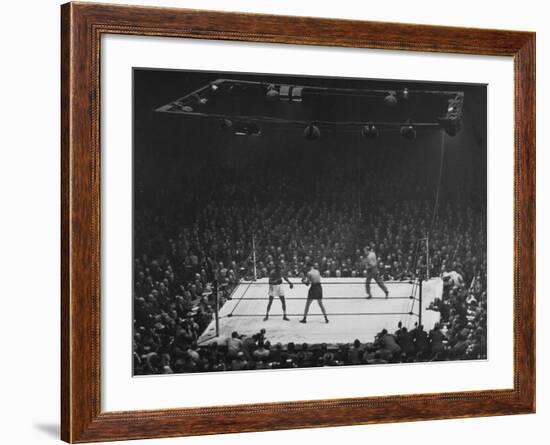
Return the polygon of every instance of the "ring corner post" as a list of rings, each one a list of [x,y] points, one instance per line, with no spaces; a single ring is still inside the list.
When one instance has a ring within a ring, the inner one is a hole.
[[[215,327],[216,337],[219,337],[219,290],[218,281],[219,280],[215,279],[213,285],[214,283],[215,307]]]
[[[254,234],[252,237],[252,245],[253,265],[253,281],[257,281],[257,274],[256,257],[255,238]]]
[[[422,318],[423,298],[423,278],[421,274],[419,277],[419,326],[423,325],[422,324]]]

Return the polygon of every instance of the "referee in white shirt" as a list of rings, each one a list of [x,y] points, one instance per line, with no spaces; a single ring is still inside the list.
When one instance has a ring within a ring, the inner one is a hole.
[[[366,287],[367,299],[373,298],[372,297],[370,289],[370,284],[372,278],[378,285],[385,293],[385,298],[388,298],[389,292],[386,286],[380,276],[378,269],[378,263],[376,255],[373,249],[368,246],[364,248],[365,257],[366,277]]]

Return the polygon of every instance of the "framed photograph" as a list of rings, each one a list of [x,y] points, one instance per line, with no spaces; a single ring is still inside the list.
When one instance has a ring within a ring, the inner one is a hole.
[[[535,401],[535,33],[111,5],[69,3],[62,6],[62,278],[62,439],[71,443],[435,419],[534,413]]]

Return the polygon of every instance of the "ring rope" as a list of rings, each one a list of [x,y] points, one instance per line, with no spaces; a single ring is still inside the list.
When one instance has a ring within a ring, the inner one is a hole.
[[[420,300],[415,295],[417,284],[415,279],[410,281],[397,281],[393,283],[408,284],[413,284],[412,295],[408,297],[388,297],[387,299],[412,299],[411,310],[408,312],[365,312],[343,313],[327,313],[327,316],[355,316],[386,315],[415,315],[419,318],[419,314],[414,312],[414,308],[415,302]],[[265,283],[259,283],[256,281],[250,281],[230,313],[218,318],[247,317],[263,317],[263,314],[233,314],[241,301],[245,300],[268,301],[270,297],[252,297],[244,298],[252,284],[261,284],[265,286]],[[326,297],[322,300],[367,300],[366,297]],[[295,297],[293,298],[285,298],[285,300],[308,300],[308,297]],[[385,300],[385,297],[373,297],[368,300],[374,299]],[[287,314],[287,316],[300,316],[304,314]],[[308,316],[320,316],[323,314],[308,314]],[[278,316],[283,314],[269,314],[272,316]]]
[[[241,301],[243,300],[244,296],[248,291],[253,282],[251,281],[246,288],[237,302],[228,316],[232,316],[233,312],[234,312]],[[221,318],[223,317],[218,317]]]
[[[368,299],[365,297],[323,297],[322,300],[391,300],[393,299],[398,300],[403,299],[410,300],[408,299],[420,301],[415,297],[407,296],[409,297],[387,297],[389,298],[381,297],[372,297]],[[241,297],[238,301],[268,301],[269,297],[251,297],[245,298]],[[284,297],[286,301],[299,300],[308,300],[308,297],[295,297],[289,298],[285,296]],[[278,297],[271,297],[274,298],[280,298]]]
[[[327,311],[327,316],[360,316],[383,315],[413,315],[418,316],[418,314],[411,312],[364,312],[342,313],[328,313]],[[265,316],[265,314],[229,314],[225,316],[219,318],[234,317],[255,317],[259,318]],[[303,316],[303,313],[291,313],[286,316]],[[270,313],[270,318],[276,316],[282,316],[282,313]],[[324,316],[323,314],[309,313],[307,317],[314,316]]]
[[[360,281],[327,281],[323,280],[320,284],[323,286],[328,285],[360,285],[364,286],[367,278],[361,278]],[[384,283],[389,284],[394,284],[411,285],[415,284],[418,280],[384,280]],[[250,285],[264,286],[269,283],[267,280],[263,281],[258,280],[254,281],[244,281],[244,280],[240,282],[243,284],[247,283]],[[294,285],[298,285],[302,284],[297,277],[288,277],[292,280],[298,280],[298,282],[293,282]],[[282,286],[287,286],[289,285],[283,282]]]

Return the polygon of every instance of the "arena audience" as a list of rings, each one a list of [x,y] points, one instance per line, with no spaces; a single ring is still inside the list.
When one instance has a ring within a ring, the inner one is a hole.
[[[467,199],[442,200],[432,225],[433,196],[426,192],[424,185],[404,174],[399,180],[383,181],[383,174],[365,179],[359,191],[348,176],[335,172],[305,187],[299,173],[280,176],[275,168],[271,175],[240,171],[238,175],[221,171],[205,184],[188,183],[184,178],[173,192],[179,204],[168,210],[157,204],[165,189],[139,193],[135,221],[134,305],[134,374],[151,374],[372,364],[485,358],[487,346],[487,293],[486,224],[484,211],[475,209]],[[314,262],[325,277],[359,277],[367,275],[363,265],[363,247],[368,243],[373,246],[379,260],[379,268],[385,280],[411,280],[427,274],[426,257],[429,253],[431,277],[440,276],[444,279],[444,293],[428,309],[440,312],[440,323],[427,333],[422,325],[408,330],[400,324],[394,334],[384,330],[373,339],[357,339],[345,345],[270,344],[268,331],[248,337],[235,332],[226,342],[198,346],[196,341],[212,320],[214,303],[213,282],[218,280],[221,306],[241,279],[266,277],[277,262],[281,263],[291,278],[301,276],[308,262]],[[254,237],[256,265],[251,256]],[[425,242],[418,242],[428,234],[429,252]]]

